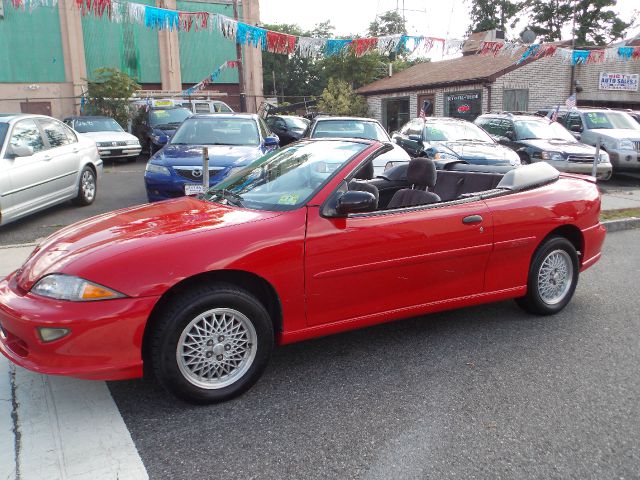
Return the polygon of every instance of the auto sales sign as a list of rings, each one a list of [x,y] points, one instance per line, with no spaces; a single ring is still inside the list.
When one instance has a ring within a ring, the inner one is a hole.
[[[634,91],[638,91],[639,74],[607,73],[603,72],[600,74],[599,89],[603,90]]]

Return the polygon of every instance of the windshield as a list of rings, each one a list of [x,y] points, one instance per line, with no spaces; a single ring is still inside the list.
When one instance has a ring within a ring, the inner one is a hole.
[[[302,129],[302,130],[306,129],[309,123],[309,121],[301,118],[293,117],[282,117],[285,122],[290,128],[297,129]]]
[[[586,124],[588,129],[629,129],[638,130],[640,127],[629,115],[623,112],[610,112],[598,111],[596,112],[588,112],[584,115]]]
[[[151,126],[162,127],[160,126],[172,127],[176,127],[181,124],[184,120],[192,115],[191,111],[185,108],[176,108],[172,109],[154,109],[149,112],[149,121]]]
[[[533,139],[552,139],[565,140],[571,142],[577,142],[577,140],[562,126],[556,122],[548,123],[543,121],[529,120],[514,121],[517,138],[518,140]]]
[[[95,132],[102,132],[106,131],[121,132],[125,130],[112,118],[88,118],[84,119],[74,119],[74,129],[80,133]]]
[[[6,134],[8,130],[8,124],[6,123],[0,123],[0,150],[1,150]]]
[[[386,142],[390,141],[389,137],[385,131],[375,122],[370,122],[358,120],[323,120],[317,122],[310,138],[326,138],[330,137],[349,138],[360,138],[377,140],[381,142]]]
[[[181,125],[173,137],[170,143],[172,144],[219,145],[246,146],[256,146],[260,144],[260,137],[255,119],[236,117],[213,117],[203,117],[193,118],[186,121]]]
[[[482,142],[495,143],[491,137],[484,131],[475,125],[470,123],[452,122],[442,122],[438,123],[434,122],[425,124],[424,133],[424,137],[428,142],[437,141],[477,141]]]
[[[259,159],[241,171],[211,188],[205,196],[207,200],[261,210],[291,210],[303,205],[348,161],[368,147],[368,144],[343,141],[302,142],[273,152]]]

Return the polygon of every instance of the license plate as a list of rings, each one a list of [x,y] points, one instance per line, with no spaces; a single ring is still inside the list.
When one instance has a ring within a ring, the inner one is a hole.
[[[189,196],[190,195],[196,195],[202,193],[204,193],[204,185],[202,184],[186,184],[185,187],[185,195]]]
[[[100,152],[100,153],[104,155],[108,155],[112,153],[111,152],[110,150],[104,150]]]

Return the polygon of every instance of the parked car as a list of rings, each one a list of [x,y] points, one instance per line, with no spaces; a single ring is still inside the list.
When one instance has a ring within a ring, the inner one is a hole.
[[[222,101],[217,100],[197,99],[187,100],[189,99],[184,99],[175,101],[175,104],[189,109],[194,113],[233,113],[234,111],[229,105]]]
[[[48,116],[25,114],[0,114],[0,226],[51,206],[71,200],[78,206],[90,205],[96,199],[98,181],[102,173],[103,164],[94,141],[77,134],[65,124]]]
[[[265,121],[269,128],[279,137],[281,146],[287,145],[302,138],[310,123],[310,121],[302,117],[287,115],[273,115],[265,117]]]
[[[471,171],[436,171],[431,159],[419,158],[393,168],[405,171],[405,181],[396,183],[391,205],[379,206],[375,192],[396,182],[382,176],[368,182],[356,180],[359,171],[372,168],[372,159],[392,149],[390,144],[358,139],[304,140],[270,153],[198,197],[185,197],[157,204],[147,204],[105,214],[58,231],[43,242],[20,269],[0,282],[0,350],[14,363],[41,373],[110,380],[140,377],[145,370],[176,396],[195,403],[219,402],[238,396],[258,380],[276,346],[426,313],[514,298],[528,312],[545,315],[560,312],[571,300],[581,272],[599,260],[606,231],[599,222],[600,194],[592,177],[562,174],[544,162],[509,170],[489,192],[483,174]],[[448,202],[429,191],[443,179],[454,190],[461,182],[448,180],[461,174],[468,192]]]
[[[515,166],[520,165],[520,158],[513,150],[501,145],[483,130],[472,123],[465,120],[446,117],[429,117],[425,119],[417,118],[404,125],[401,130],[393,135],[394,141],[403,148],[413,157],[424,156],[438,160],[451,160],[480,165],[506,165]]]
[[[500,143],[513,149],[519,154],[522,165],[534,162],[545,161],[560,171],[585,174],[591,174],[596,151],[595,147],[578,142],[562,125],[549,119],[531,115],[516,115],[508,113],[482,115],[475,120],[475,124],[481,127],[491,135]],[[597,164],[597,178],[603,180],[611,179],[612,169],[608,154],[601,150]]]
[[[147,195],[150,202],[203,192],[203,147],[208,146],[209,162],[209,181],[211,186],[233,173],[238,171],[270,151],[278,147],[278,137],[272,134],[259,116],[252,114],[221,114],[197,115],[193,116],[184,121],[167,146],[155,154],[149,161],[144,175]]]
[[[624,112],[600,109],[586,109],[580,108],[569,112],[564,119],[563,123],[574,135],[581,142],[595,146],[599,141],[603,149],[609,154],[614,171],[640,171],[640,126],[628,113]]]
[[[112,118],[105,116],[72,116],[64,119],[64,123],[83,135],[92,139],[95,141],[101,158],[123,159],[134,162],[141,151],[141,146],[138,138],[127,132]]]
[[[305,138],[360,138],[391,143],[393,149],[379,156],[373,163],[374,168],[373,175],[377,176],[383,173],[388,165],[396,165],[410,160],[409,155],[400,147],[391,142],[391,138],[381,124],[375,120],[368,118],[348,117],[316,116],[305,134]]]
[[[143,148],[151,155],[166,145],[182,122],[193,115],[189,109],[183,107],[171,106],[161,107],[153,106],[149,108],[144,106],[139,109],[139,113],[135,118],[132,127],[132,132],[139,140]]]

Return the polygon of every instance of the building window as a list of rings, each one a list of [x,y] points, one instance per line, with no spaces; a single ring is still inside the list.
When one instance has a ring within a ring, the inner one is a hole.
[[[445,100],[445,116],[460,118],[472,121],[482,113],[482,94],[480,90],[475,91],[447,93],[444,95]]]
[[[503,89],[503,111],[528,111],[528,105],[529,89]]]
[[[383,99],[382,104],[382,122],[389,133],[399,130],[402,126],[408,122],[410,118],[409,103],[409,97],[401,97],[399,98],[391,98]]]

